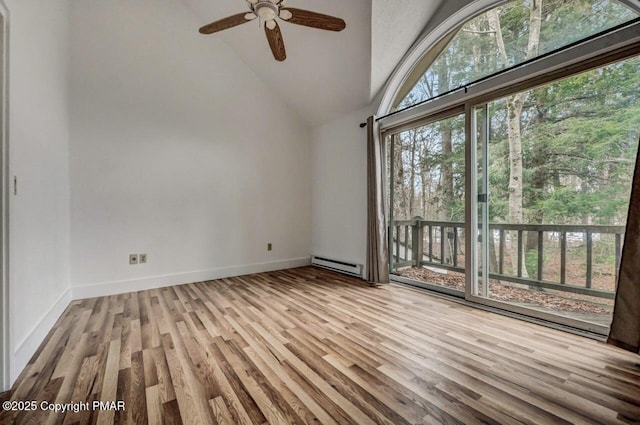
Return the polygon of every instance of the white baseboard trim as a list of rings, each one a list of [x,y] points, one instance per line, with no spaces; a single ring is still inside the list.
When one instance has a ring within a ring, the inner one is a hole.
[[[206,281],[224,278],[293,268],[311,265],[311,257],[303,257],[270,262],[236,266],[223,267],[199,271],[156,276],[139,279],[106,282],[71,287],[73,300],[91,298],[165,287],[175,285]]]
[[[58,299],[24,338],[17,344],[12,356],[10,368],[10,380],[12,385],[26,366],[33,355],[39,347],[62,314],[72,301],[72,295],[71,288],[68,288]]]

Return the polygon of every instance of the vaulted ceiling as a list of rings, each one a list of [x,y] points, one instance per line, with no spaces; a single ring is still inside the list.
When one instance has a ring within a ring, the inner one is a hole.
[[[247,65],[311,126],[327,122],[345,113],[366,107],[379,92],[401,58],[417,38],[442,0],[288,0],[287,6],[310,10],[343,18],[348,26],[343,32],[336,33],[285,23],[280,24],[288,56],[286,62],[276,62],[273,58],[263,31],[255,21],[206,37],[218,37],[232,47]],[[247,10],[246,0],[182,0],[195,15],[198,23],[202,25]]]

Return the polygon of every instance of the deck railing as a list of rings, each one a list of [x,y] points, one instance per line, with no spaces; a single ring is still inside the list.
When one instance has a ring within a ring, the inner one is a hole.
[[[544,288],[610,299],[614,297],[615,292],[593,287],[594,239],[601,240],[608,235],[612,235],[614,239],[614,259],[615,277],[618,273],[622,248],[622,240],[625,230],[625,226],[571,225],[505,224],[489,224],[489,233],[493,238],[493,243],[495,264],[490,269],[489,277],[493,279]],[[464,272],[464,234],[465,224],[461,222],[449,222],[414,219],[416,220],[395,221],[390,228],[391,256],[392,271],[404,267],[421,267],[425,266],[459,272]],[[585,264],[584,283],[568,282],[568,264],[569,239],[578,240],[585,245]],[[558,244],[560,259],[558,278],[552,280],[545,276],[545,243],[553,242]],[[527,277],[523,270],[526,237],[533,237],[537,239],[537,265],[534,276]],[[507,239],[517,244],[517,269],[510,274],[506,273],[505,254],[507,250]],[[481,240],[480,231],[476,237]]]

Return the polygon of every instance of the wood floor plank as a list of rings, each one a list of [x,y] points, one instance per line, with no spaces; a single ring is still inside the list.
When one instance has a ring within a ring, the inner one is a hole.
[[[224,347],[232,340],[226,341],[218,336],[209,347],[213,355],[216,360],[214,370],[217,380],[222,383],[222,390],[230,411],[238,423],[247,424],[265,423],[266,419],[255,401],[251,397],[243,383],[238,377],[228,358],[225,357],[223,353]]]
[[[406,287],[391,285],[372,287],[355,279],[317,268],[306,267],[71,302],[5,398],[14,401],[34,400],[63,403],[124,400],[126,410],[38,411],[0,411],[0,424],[340,424],[613,424],[640,423],[640,372],[639,357],[593,340],[478,310]]]
[[[130,423],[138,425],[148,424],[146,400],[146,384],[144,378],[144,359],[142,351],[137,351],[132,354],[131,381],[130,395],[131,405],[136,406],[136,409],[130,409],[127,411],[131,412],[130,419]]]
[[[222,398],[223,397],[218,397],[210,401],[211,407],[214,413],[214,417],[219,425],[234,425],[234,421],[232,416]]]
[[[244,350],[249,359],[252,361],[272,384],[282,398],[305,424],[314,424],[318,422],[328,425],[337,425],[334,419],[308,394],[304,390],[299,384],[291,380],[291,377],[284,372],[284,368],[266,361],[250,347],[244,348]]]
[[[160,390],[156,384],[152,386],[146,387],[145,392],[146,403],[147,411],[146,411],[149,425],[150,424],[164,425],[164,419],[162,403],[160,394]]]

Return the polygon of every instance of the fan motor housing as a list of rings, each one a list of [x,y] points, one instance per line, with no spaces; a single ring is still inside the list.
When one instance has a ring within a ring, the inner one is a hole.
[[[274,19],[278,16],[279,11],[279,7],[269,1],[261,1],[253,5],[252,4],[252,9],[256,15],[260,18],[262,22],[270,21]]]

